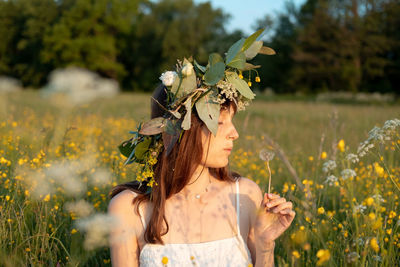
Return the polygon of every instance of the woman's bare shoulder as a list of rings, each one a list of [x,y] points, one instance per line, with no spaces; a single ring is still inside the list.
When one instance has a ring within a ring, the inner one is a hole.
[[[249,197],[252,201],[257,203],[261,203],[263,196],[263,194],[258,184],[252,180],[248,178],[244,177],[240,177],[239,180],[240,193],[245,195]]]
[[[135,207],[132,202],[137,195],[135,192],[128,190],[124,190],[119,193],[113,197],[109,203],[108,208],[108,213],[120,217],[128,219],[128,221],[132,221],[133,218],[137,216],[135,212]]]

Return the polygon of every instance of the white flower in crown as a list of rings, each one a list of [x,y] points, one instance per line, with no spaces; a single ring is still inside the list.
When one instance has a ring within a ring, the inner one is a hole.
[[[188,76],[192,74],[193,72],[193,66],[190,62],[186,64],[185,64],[182,69],[182,74],[186,76]]]
[[[159,79],[160,79],[165,86],[171,86],[176,78],[177,77],[177,73],[174,71],[167,71],[163,73],[162,73]]]

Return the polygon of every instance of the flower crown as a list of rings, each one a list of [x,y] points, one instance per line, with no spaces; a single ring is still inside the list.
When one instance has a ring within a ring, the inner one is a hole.
[[[212,133],[216,136],[221,105],[228,100],[235,103],[238,110],[243,110],[255,96],[251,89],[251,72],[256,71],[255,82],[261,82],[256,69],[262,66],[248,63],[245,61],[252,59],[258,54],[274,55],[276,51],[263,45],[263,41],[256,39],[263,33],[264,29],[260,29],[246,39],[242,38],[232,45],[226,54],[225,60],[217,53],[212,53],[209,57],[207,66],[200,65],[192,58],[179,61],[175,71],[166,71],[159,77],[166,88],[167,99],[166,106],[162,106],[157,100],[152,99],[166,111],[164,116],[155,118],[147,122],[139,124],[136,131],[130,131],[134,136],[120,145],[119,150],[127,159],[124,165],[136,162],[141,164],[141,172],[135,179],[141,183],[144,181],[150,191],[155,182],[153,167],[157,162],[158,155],[164,148],[168,155],[179,140],[184,130],[189,130],[191,126],[191,116],[192,110],[195,106],[198,116]],[[247,82],[243,78],[242,71],[249,71],[249,78]]]

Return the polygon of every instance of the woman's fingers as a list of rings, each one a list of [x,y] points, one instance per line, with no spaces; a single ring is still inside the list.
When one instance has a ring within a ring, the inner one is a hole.
[[[269,210],[270,212],[277,213],[286,209],[290,209],[290,211],[293,207],[293,206],[292,202],[287,202],[280,204],[273,208]]]
[[[286,201],[286,199],[284,198],[278,197],[280,198],[273,199],[267,202],[269,203],[266,203],[266,207],[269,208],[275,207],[276,206],[282,203],[285,203]]]

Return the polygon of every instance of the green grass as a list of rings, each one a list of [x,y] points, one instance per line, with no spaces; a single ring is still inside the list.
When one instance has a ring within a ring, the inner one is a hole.
[[[375,126],[381,127],[385,121],[400,116],[400,105],[365,105],[322,103],[300,99],[285,99],[273,100],[262,97],[250,105],[245,112],[239,112],[233,120],[241,137],[236,141],[230,164],[232,169],[254,180],[265,190],[267,186],[268,176],[265,164],[257,157],[261,148],[271,148],[262,135],[267,135],[281,148],[300,180],[299,184],[283,162],[284,158],[276,156],[271,162],[273,191],[282,195],[294,203],[297,214],[292,226],[278,240],[274,256],[278,266],[314,266],[318,263],[317,251],[324,249],[319,255],[329,250],[330,257],[323,263],[323,258],[318,262],[327,266],[392,266],[399,262],[400,243],[398,191],[395,184],[399,184],[399,128],[394,135],[394,144],[389,141],[377,147],[357,164],[350,164],[345,158],[348,153],[356,153],[358,145],[368,137],[368,132]],[[61,265],[88,266],[110,265],[108,247],[103,247],[89,251],[84,249],[85,234],[74,223],[80,219],[76,214],[72,214],[65,209],[66,203],[84,199],[93,206],[96,213],[106,212],[108,201],[107,194],[114,184],[135,179],[135,165],[124,166],[116,146],[130,137],[128,131],[135,129],[136,123],[149,119],[150,95],[124,93],[112,99],[101,99],[81,107],[67,109],[41,98],[36,91],[25,91],[19,93],[3,95],[0,102],[0,217],[0,266],[56,266],[59,261]],[[87,188],[83,193],[70,195],[54,182],[54,193],[50,194],[47,202],[44,195],[39,199],[32,197],[35,191],[29,185],[37,172],[55,164],[73,159],[79,160],[86,172],[78,171],[74,174]],[[346,180],[340,179],[337,186],[329,186],[324,182],[328,174],[322,172],[322,164],[329,159],[335,159],[339,167],[331,173],[339,177],[342,169],[351,168],[357,172],[357,176]],[[102,185],[90,184],[90,169],[105,168],[110,174],[110,179]],[[386,202],[368,205],[368,198],[379,193]],[[353,214],[354,205],[366,205],[364,213]],[[369,244],[374,236],[378,240],[379,252]],[[337,145],[342,138],[345,143],[345,151],[341,152]],[[90,154],[96,157],[95,163],[85,160]],[[385,168],[381,177],[375,163]],[[349,260],[355,252],[359,257],[354,261]],[[320,159],[321,152],[326,152],[328,158]],[[324,213],[317,211],[324,206]],[[364,243],[356,242],[361,237]]]

